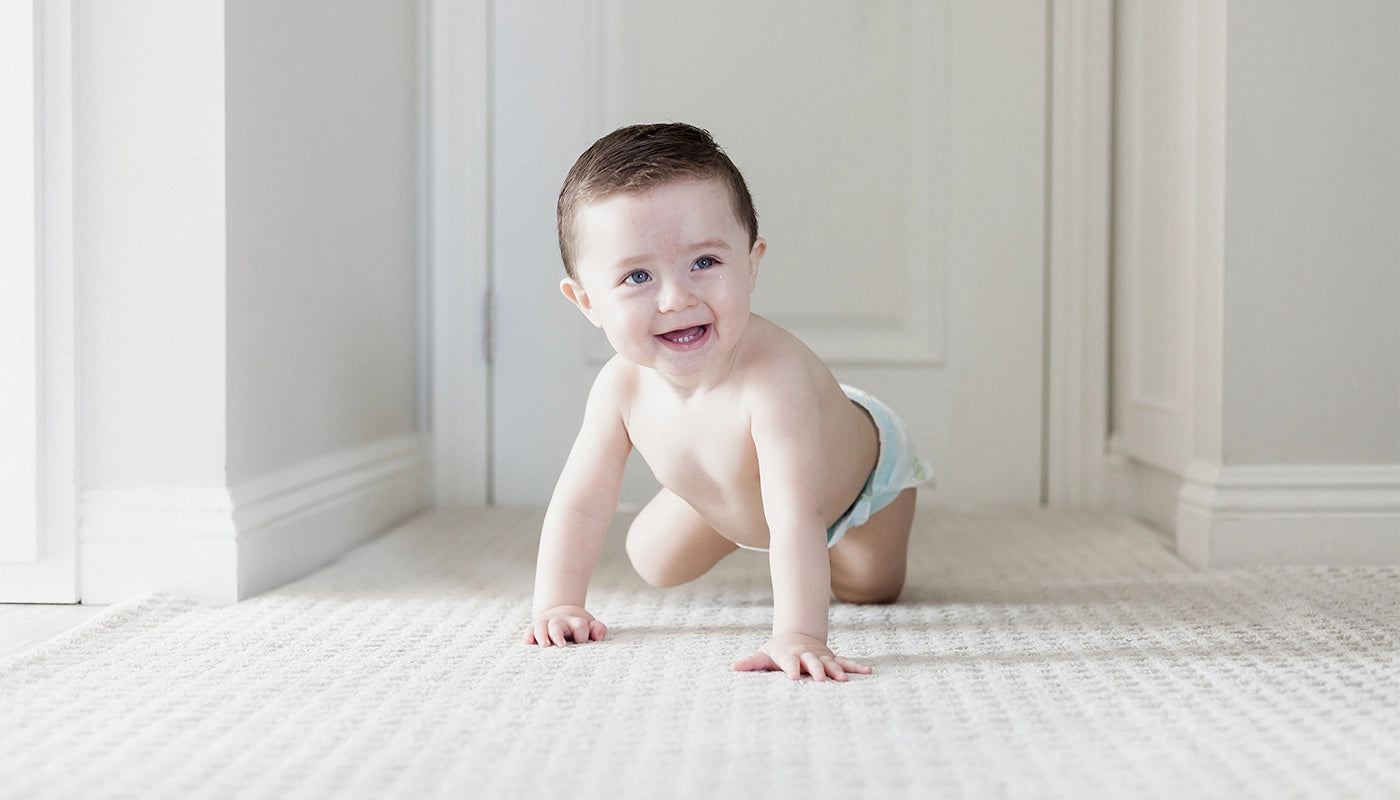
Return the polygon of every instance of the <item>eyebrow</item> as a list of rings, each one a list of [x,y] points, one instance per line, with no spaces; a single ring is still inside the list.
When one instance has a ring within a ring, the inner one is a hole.
[[[722,239],[712,238],[687,246],[688,251],[714,249],[729,249],[729,244]]]
[[[636,266],[647,264],[653,261],[654,257],[648,254],[640,254],[625,258],[615,263],[613,266],[614,271],[626,271],[631,269]]]
[[[651,254],[638,254],[620,260],[612,265],[615,271],[628,271],[635,267],[649,264],[655,260],[655,256]],[[725,250],[730,249],[730,245],[722,239],[712,238],[689,244],[684,247],[685,252],[690,252],[706,250]]]

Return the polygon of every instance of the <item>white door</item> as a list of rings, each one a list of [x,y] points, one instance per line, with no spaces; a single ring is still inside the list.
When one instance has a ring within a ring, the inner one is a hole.
[[[957,506],[1039,503],[1041,496],[1047,41],[1047,5],[1022,0],[713,2],[685,4],[596,0],[592,2],[498,2],[493,13],[492,280],[495,302],[492,470],[495,502],[505,505],[545,504],[577,430],[591,378],[610,352],[604,339],[561,297],[553,206],[563,177],[577,155],[599,136],[623,124],[680,119],[709,129],[749,179],[768,245],[753,308],[796,333],[826,359],[839,379],[874,392],[901,413],[938,475],[933,501]],[[623,503],[644,503],[656,487],[641,464],[632,465]]]
[[[0,130],[0,232],[0,602],[77,602],[73,346],[71,115],[71,7],[62,3],[7,3],[0,6]]]

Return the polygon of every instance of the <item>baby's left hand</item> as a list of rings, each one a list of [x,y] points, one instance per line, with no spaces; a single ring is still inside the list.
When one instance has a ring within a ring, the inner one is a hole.
[[[798,680],[805,671],[817,681],[824,681],[829,677],[837,681],[848,681],[847,673],[870,674],[871,668],[848,658],[837,656],[819,639],[801,634],[783,634],[773,636],[758,652],[735,663],[731,669],[735,671],[784,671],[791,680]]]

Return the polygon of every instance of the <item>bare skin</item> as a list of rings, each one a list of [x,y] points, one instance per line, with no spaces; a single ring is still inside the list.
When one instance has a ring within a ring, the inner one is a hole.
[[[588,582],[617,503],[626,457],[635,446],[664,487],[637,516],[628,531],[627,551],[640,576],[657,586],[672,586],[697,578],[740,545],[768,548],[774,595],[773,636],[754,653],[734,664],[735,670],[781,670],[792,678],[846,681],[848,673],[870,673],[870,667],[832,652],[827,646],[829,597],[865,603],[892,602],[902,589],[915,494],[912,488],[828,550],[825,531],[856,499],[878,457],[878,433],[867,413],[849,400],[822,361],[788,332],[748,310],[765,242],[750,244],[721,183],[680,180],[637,194],[610,197],[581,209],[578,220],[577,278],[561,282],[563,294],[606,334],[618,354],[601,370],[588,399],[583,425],[551,499],[542,530],[532,621],[524,641],[546,647],[601,640],[608,630],[584,608]]]

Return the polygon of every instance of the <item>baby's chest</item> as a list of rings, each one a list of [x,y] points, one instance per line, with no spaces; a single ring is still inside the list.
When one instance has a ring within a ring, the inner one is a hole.
[[[716,499],[736,493],[746,494],[758,488],[758,461],[748,426],[728,420],[661,417],[633,427],[629,432],[634,446],[661,483],[683,497],[690,495]]]

